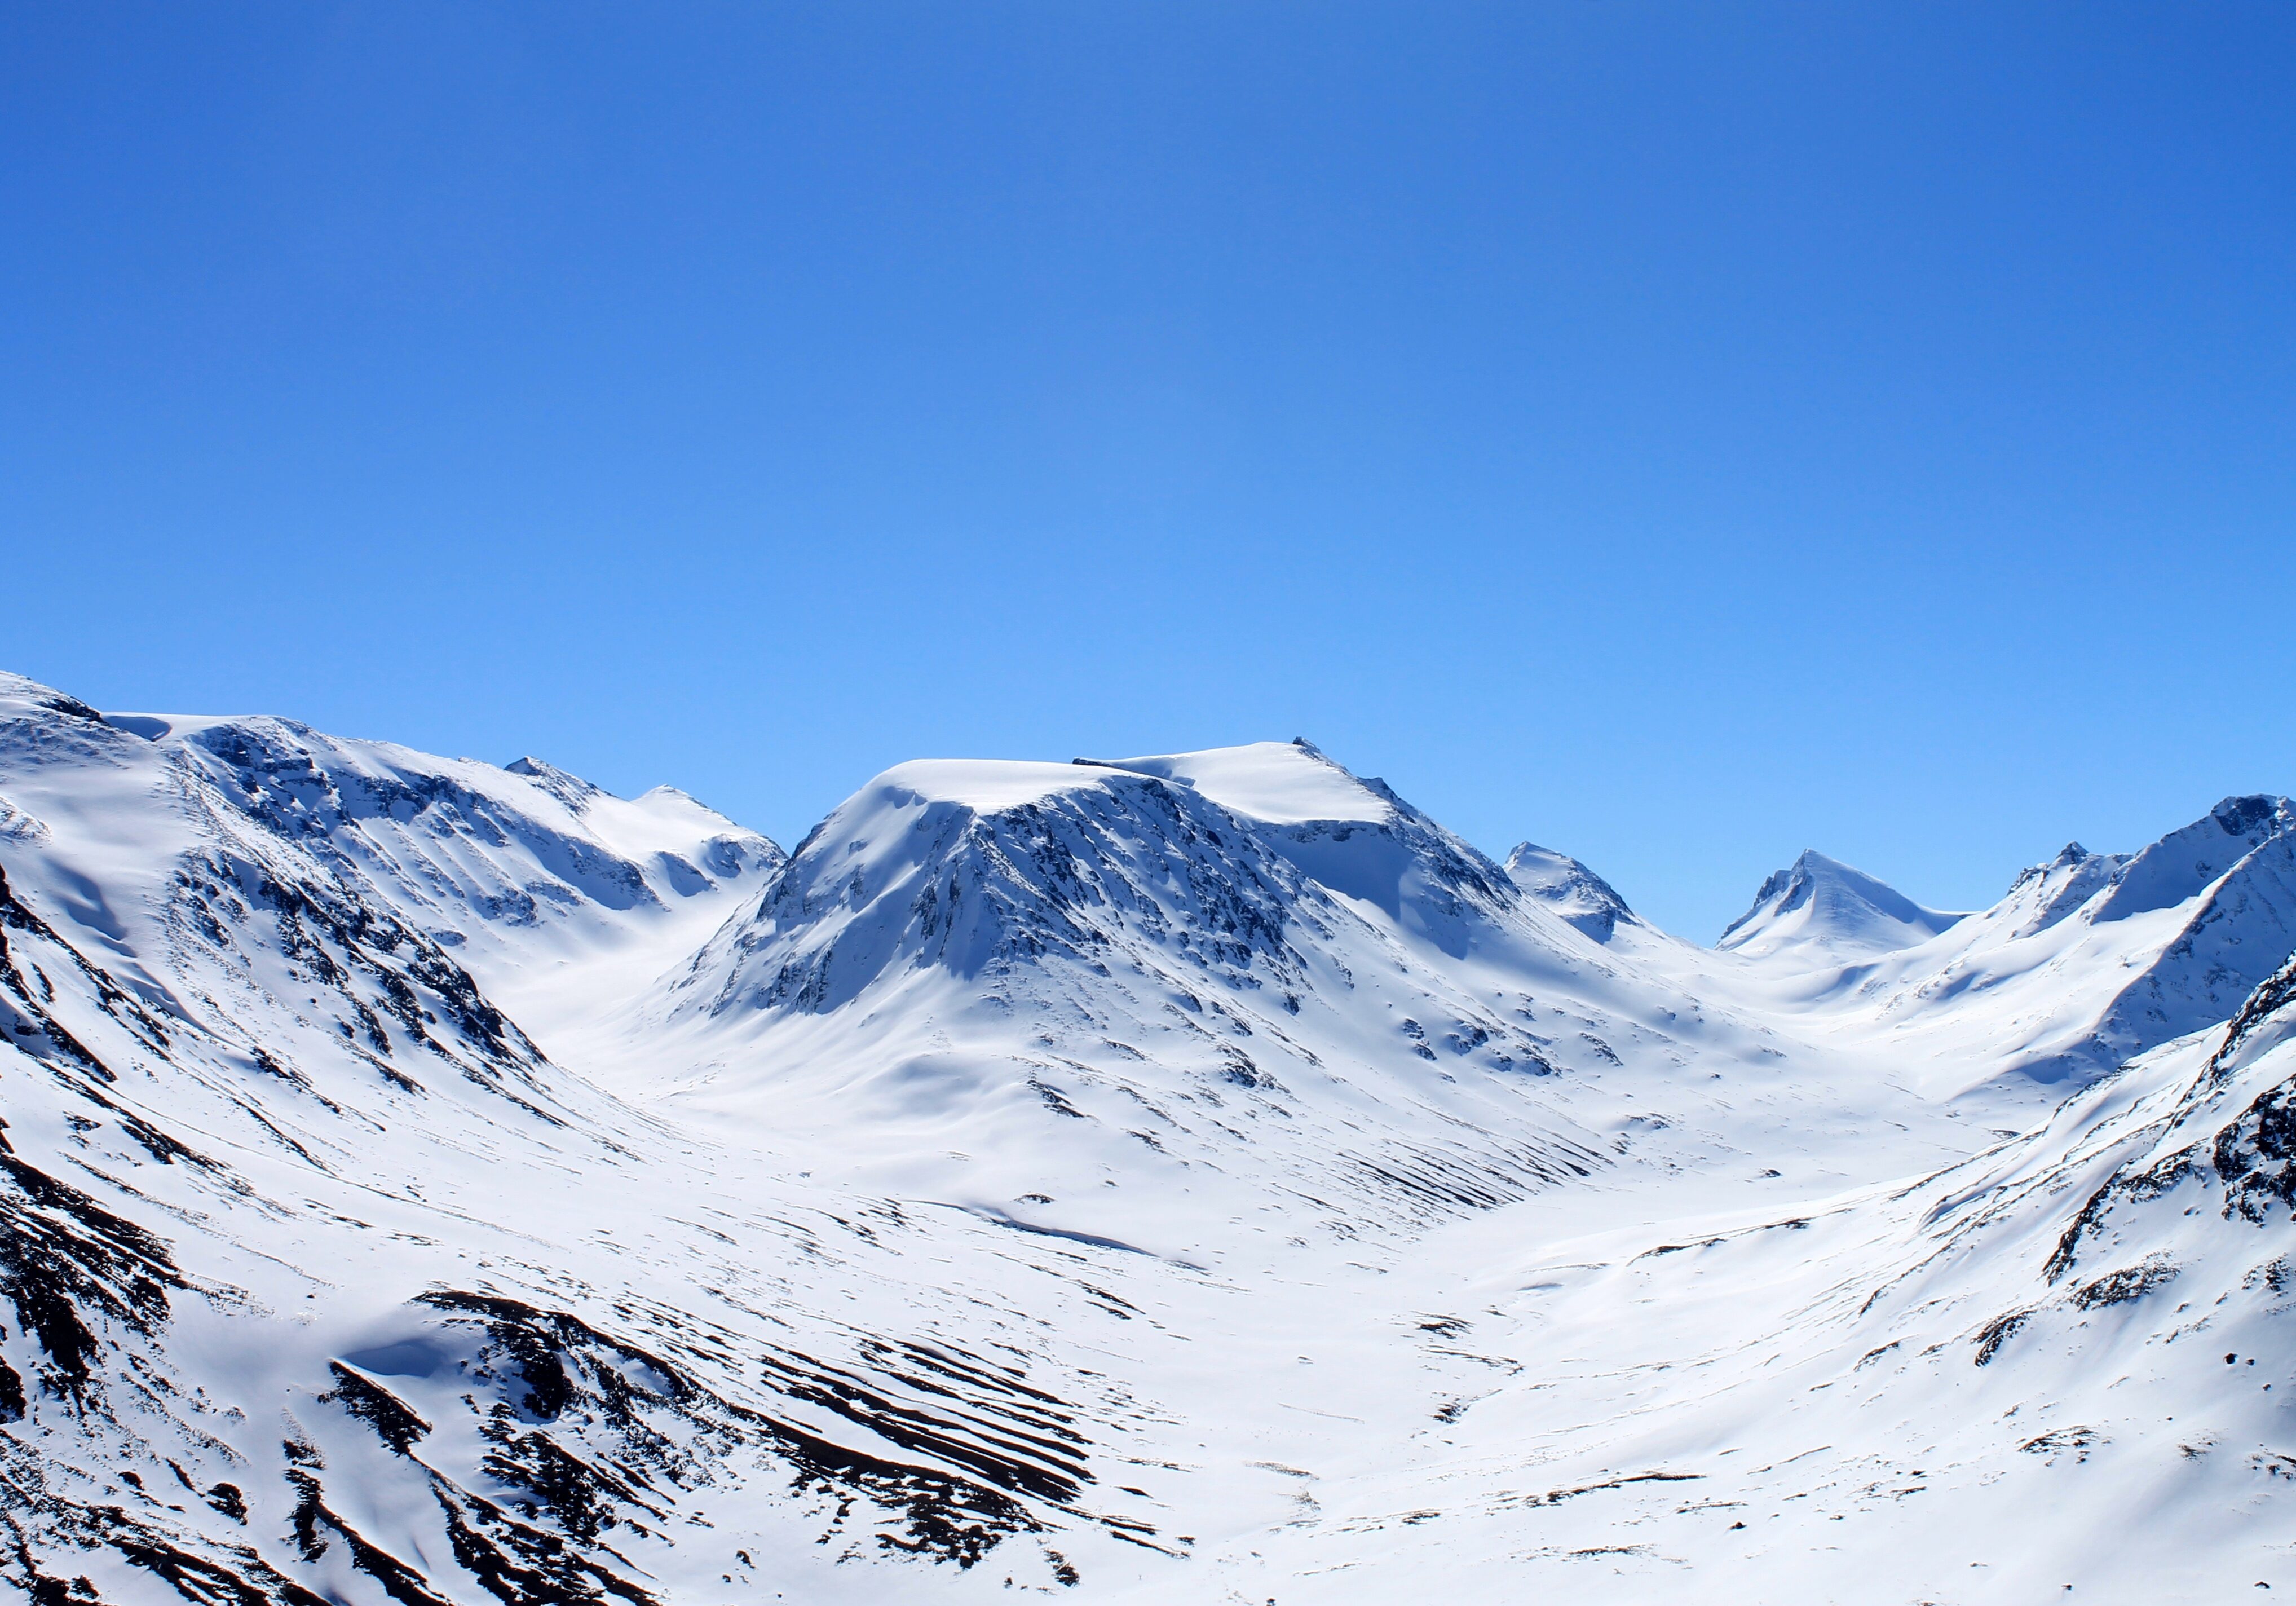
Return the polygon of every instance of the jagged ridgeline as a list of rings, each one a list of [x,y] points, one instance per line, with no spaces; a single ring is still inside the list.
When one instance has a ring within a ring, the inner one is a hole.
[[[623,799],[533,757],[500,766],[328,736],[286,720],[111,713],[6,676],[0,718],[0,1585],[37,1602],[427,1603],[1163,1600],[1855,1599],[1880,1567],[1912,1598],[2050,1598],[2215,1599],[2267,1582],[2296,1449],[2280,1428],[2296,1157],[2289,807],[2243,798],[2135,855],[2066,850],[1976,914],[1941,914],[1816,853],[1777,875],[1720,951],[1669,938],[1578,859],[1525,843],[1501,864],[1304,742],[1070,764],[922,761],[886,771],[789,854],[668,788]],[[2132,1547],[2139,1512],[2165,1510],[2198,1537]]]

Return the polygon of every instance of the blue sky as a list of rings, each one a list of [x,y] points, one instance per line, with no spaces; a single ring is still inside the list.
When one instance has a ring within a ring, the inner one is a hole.
[[[626,792],[668,780],[788,842],[876,769],[913,755],[1117,755],[1305,734],[1497,853],[1526,836],[1582,856],[1664,925],[1710,940],[1767,871],[1814,844],[1937,905],[1980,905],[2067,839],[2128,848],[2242,791],[2296,789],[2296,7],[2271,4],[294,4],[12,6],[0,21],[0,545],[7,553],[0,661],[107,707],[289,713],[325,728],[503,760],[530,750]]]

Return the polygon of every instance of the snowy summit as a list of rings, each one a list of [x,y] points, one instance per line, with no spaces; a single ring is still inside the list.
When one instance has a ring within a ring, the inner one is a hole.
[[[1965,916],[1922,907],[1878,880],[1814,850],[1805,850],[1792,865],[1770,875],[1758,891],[1752,906],[1724,930],[1716,946],[1753,958],[1781,957],[1816,962],[1876,955],[1917,944],[1940,933]]]

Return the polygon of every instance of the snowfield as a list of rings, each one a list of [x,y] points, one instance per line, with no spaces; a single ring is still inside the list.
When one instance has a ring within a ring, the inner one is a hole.
[[[1569,855],[1524,843],[1502,864],[1304,742],[1059,765],[924,759],[873,778],[789,853],[667,788],[626,801],[531,758],[501,767],[324,735],[285,720],[103,713],[20,676],[0,676],[0,1577],[35,1602],[922,1602],[1023,1596],[1130,1602],[2220,1602],[2295,1590],[2296,812],[2280,797],[2237,798],[2134,854],[2065,849],[1979,913],[1936,912],[1815,851],[1772,878],[1716,948],[1660,933]]]

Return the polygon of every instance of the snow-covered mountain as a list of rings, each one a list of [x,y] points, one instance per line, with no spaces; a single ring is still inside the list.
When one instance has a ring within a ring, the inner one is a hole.
[[[1641,923],[1620,895],[1606,882],[1577,858],[1524,841],[1514,848],[1504,864],[1507,875],[1521,889],[1544,900],[1564,919],[1596,941],[1610,943],[1621,922]]]
[[[0,1580],[37,1602],[480,1602],[966,1600],[1015,1592],[1115,1601],[1662,1600],[2206,1600],[2296,1578],[2282,1538],[2296,1433],[2283,1430],[2296,1000],[2280,799],[2243,799],[2126,859],[2068,851],[1980,915],[1940,915],[1815,854],[1779,876],[1718,951],[1657,932],[1576,859],[1524,844],[1503,865],[1304,742],[1063,765],[923,760],[876,776],[789,854],[670,791],[625,801],[530,758],[500,768],[253,719],[107,714],[13,676],[0,695]]]
[[[2093,854],[2076,844],[2020,875],[1999,904],[1920,938],[1918,922],[1899,922],[1906,940],[1888,946],[1724,941],[1726,948],[1748,956],[1774,999],[1797,1012],[1807,1030],[1887,1045],[1893,1061],[1912,1067],[1924,1087],[1943,1092],[2030,1080],[2058,1090],[2106,1074],[2136,1053],[2228,1018],[2296,946],[2296,813],[2284,797],[2253,796],[2226,799],[2209,814],[2130,856]],[[1911,903],[1866,878],[1864,902],[1880,909]],[[1757,918],[1780,900],[1757,904]]]
[[[1964,915],[1924,908],[1874,878],[1813,850],[1805,850],[1792,865],[1766,878],[1751,908],[1725,930],[1716,946],[1800,969],[1885,953],[1922,943],[1958,923]]]
[[[1241,1209],[1307,1210],[1295,1231],[1347,1242],[1372,1226],[1414,1227],[1610,1171],[1651,1122],[1772,1121],[1789,1131],[1784,1108],[1837,1095],[1823,1080],[1785,1099],[1775,1032],[1631,970],[1477,851],[1394,796],[1301,744],[1267,744],[1214,752],[1067,765],[924,762],[887,771],[828,817],[750,907],[722,928],[669,988],[651,1041],[697,1067],[685,1080],[615,1081],[610,1047],[597,1055],[599,1078],[719,1127],[768,1120],[778,1142],[808,1133],[840,1175],[997,1211],[1037,1195],[1034,1222],[1218,1263],[1219,1230]]]

